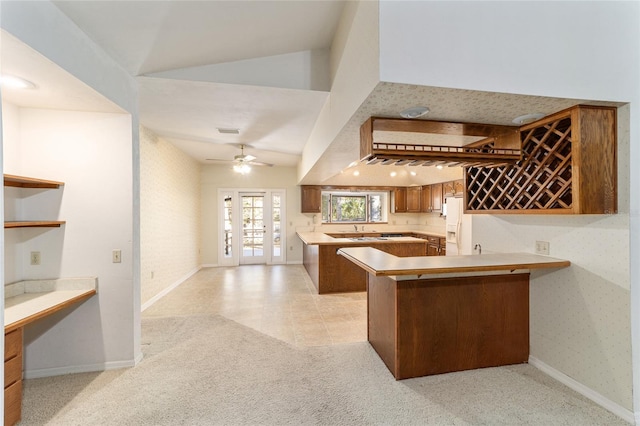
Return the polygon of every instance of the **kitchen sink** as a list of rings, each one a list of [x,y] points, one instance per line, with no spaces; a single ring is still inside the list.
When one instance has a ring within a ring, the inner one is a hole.
[[[373,241],[384,240],[388,240],[388,238],[384,237],[356,237],[352,238],[349,238],[353,241]]]

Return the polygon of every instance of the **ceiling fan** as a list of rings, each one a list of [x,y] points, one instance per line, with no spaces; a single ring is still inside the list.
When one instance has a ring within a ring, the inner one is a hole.
[[[272,167],[273,164],[257,161],[255,156],[249,154],[245,155],[244,152],[245,145],[240,143],[241,154],[235,155],[233,160],[213,159],[206,159],[209,161],[213,161],[234,162],[233,169],[236,173],[244,174],[249,173],[251,169],[251,166],[263,166]]]

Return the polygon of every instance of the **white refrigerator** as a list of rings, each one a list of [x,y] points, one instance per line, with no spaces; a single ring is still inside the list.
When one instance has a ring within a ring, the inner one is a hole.
[[[444,209],[446,216],[446,255],[468,255],[473,254],[472,241],[472,231],[471,233],[472,220],[471,215],[463,214],[463,198],[448,197],[446,200],[446,205]]]

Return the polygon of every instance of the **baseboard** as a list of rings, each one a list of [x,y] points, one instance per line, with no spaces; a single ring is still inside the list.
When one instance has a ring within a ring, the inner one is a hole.
[[[199,267],[202,268],[210,268],[217,267],[220,265],[216,264],[203,264]]]
[[[302,260],[297,260],[299,261],[287,261],[286,264],[289,265],[301,265],[303,264]]]
[[[141,312],[143,312],[163,297],[169,293],[196,273],[203,267],[199,266],[194,269],[170,285],[161,291],[146,302],[142,304],[141,308]]]
[[[76,366],[60,367],[40,369],[30,370],[25,370],[22,376],[26,379],[30,379],[57,376],[68,374],[93,372],[97,372],[109,370],[134,367],[138,360],[128,360],[126,361],[118,361],[94,364]]]
[[[640,413],[635,414],[631,411],[612,401],[599,393],[570,377],[533,356],[529,356],[528,363],[577,392],[588,398],[597,404],[623,419],[631,424],[640,424],[638,416]]]

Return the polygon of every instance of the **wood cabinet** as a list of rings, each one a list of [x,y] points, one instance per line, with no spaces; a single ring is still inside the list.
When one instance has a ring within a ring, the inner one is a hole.
[[[427,212],[431,212],[432,210],[432,190],[431,185],[424,185],[423,187],[422,185],[421,202],[421,212],[425,213]]]
[[[406,211],[412,213],[417,213],[421,212],[421,187],[417,186],[418,187],[407,187],[406,206]]]
[[[344,247],[341,243],[317,245],[303,243],[303,264],[319,294],[361,291],[366,291],[367,281],[367,273],[361,268],[337,253],[337,249]],[[375,242],[350,243],[347,247],[372,247],[399,257],[425,256],[426,252],[426,243],[420,241],[408,242],[378,241]]]
[[[442,256],[446,255],[446,239],[444,238],[433,236],[426,236],[427,242],[427,256]]]
[[[441,183],[431,185],[431,212],[442,212],[443,196],[443,184]]]
[[[441,185],[443,185],[443,198],[445,199],[448,197],[463,197],[463,191],[464,187],[463,180],[455,180],[453,181],[445,182]]]
[[[407,213],[407,187],[396,187],[392,192],[392,204],[391,202],[392,207],[391,212],[394,213]]]
[[[22,346],[23,348],[22,338],[23,328],[18,328],[5,334],[4,373],[4,406],[5,408],[4,421],[5,426],[16,424],[21,418],[22,384]]]
[[[23,188],[44,189],[57,189],[65,184],[62,182],[54,181],[35,178],[10,175],[4,174],[4,186],[7,187]],[[4,229],[11,228],[42,227],[59,227],[65,223],[65,221],[38,220],[40,221],[4,221]]]
[[[617,142],[616,127],[617,111],[615,107],[605,107],[578,105],[520,128],[522,151],[522,158],[513,165],[494,167],[467,167],[465,171],[466,189],[467,193],[465,210],[470,213],[561,214],[611,214],[617,212]]]
[[[321,186],[316,186],[302,185],[301,188],[301,213],[321,213],[322,202],[321,199]]]

